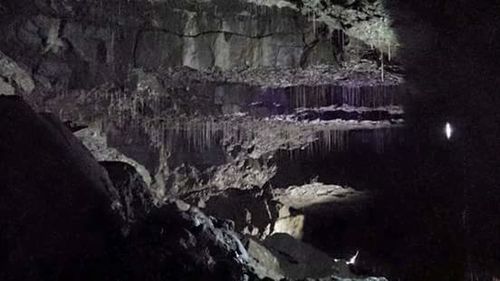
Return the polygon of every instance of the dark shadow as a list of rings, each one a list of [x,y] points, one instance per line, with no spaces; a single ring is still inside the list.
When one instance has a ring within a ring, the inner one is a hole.
[[[398,239],[413,250],[414,258],[407,258],[404,266],[407,270],[408,280],[491,280],[491,276],[499,276],[500,260],[500,219],[498,215],[500,208],[500,115],[499,111],[500,97],[497,93],[500,85],[500,69],[496,58],[500,55],[500,34],[496,31],[500,21],[498,1],[460,1],[386,0],[385,4],[402,45],[400,56],[406,70],[406,79],[416,90],[406,107],[407,124],[411,139],[415,140],[414,151],[400,187],[402,194],[398,196],[402,207],[392,218],[395,224],[406,224],[404,238]],[[449,122],[455,127],[455,133],[449,142],[443,138],[443,130],[445,122]],[[395,239],[390,232],[387,239]]]

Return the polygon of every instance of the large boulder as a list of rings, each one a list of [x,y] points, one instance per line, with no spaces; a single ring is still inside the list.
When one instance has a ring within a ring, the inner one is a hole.
[[[54,118],[37,114],[17,96],[0,97],[0,201],[0,280],[105,280],[114,273],[113,262],[107,262],[114,254],[114,246],[119,246],[121,220],[119,213],[120,206],[117,195],[105,171],[65,126]]]
[[[232,223],[215,219],[204,215],[200,210],[181,201],[168,203],[160,208],[154,209],[146,219],[135,226],[129,237],[130,242],[129,260],[130,264],[126,270],[130,280],[246,280],[251,273],[246,271],[245,266],[248,260],[248,254],[236,234],[232,229]]]
[[[116,161],[103,161],[99,163],[104,167],[105,167],[114,186],[120,194],[120,201],[126,211],[125,224],[126,222],[126,231],[134,223],[140,220],[142,220],[153,207],[153,197],[147,184],[146,184],[141,176],[133,166],[124,162]]]
[[[287,234],[281,233],[276,233],[266,239],[263,243],[273,253],[278,257],[281,268],[286,276],[293,279],[310,278],[318,278],[330,276],[338,272],[333,259],[326,254],[318,250],[307,244],[303,243]]]

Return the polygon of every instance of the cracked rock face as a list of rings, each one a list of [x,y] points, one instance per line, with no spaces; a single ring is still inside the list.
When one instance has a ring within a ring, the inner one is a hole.
[[[387,48],[396,45],[388,27],[380,3],[364,1],[330,5],[331,9],[323,11],[321,4],[314,1],[273,5],[264,1],[226,0],[196,1],[90,1],[80,2],[60,1],[37,1],[28,7],[28,1],[8,3],[6,22],[2,27],[5,35],[2,40],[3,51],[29,68],[38,84],[48,89],[89,88],[107,82],[122,84],[132,67],[148,69],[165,69],[182,66],[198,69],[241,70],[266,67],[290,68],[323,65],[342,67],[372,56],[370,46],[387,53]],[[380,60],[376,56],[369,59],[375,61]]]

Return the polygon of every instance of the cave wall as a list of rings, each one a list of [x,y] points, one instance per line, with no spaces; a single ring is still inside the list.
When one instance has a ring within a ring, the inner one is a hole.
[[[335,43],[321,34],[314,32],[313,27],[303,16],[288,8],[260,6],[242,1],[218,1],[192,3],[181,1],[89,1],[83,2],[59,1],[34,1],[33,5],[25,1],[11,3],[4,11],[5,23],[2,27],[3,37],[0,43],[6,54],[25,64],[40,84],[48,88],[83,88],[110,81],[124,79],[129,69],[135,67],[149,68],[187,66],[197,69],[219,68],[223,69],[257,67],[297,67],[301,64],[336,63]]]
[[[123,82],[131,68],[157,69],[184,66],[199,69],[222,70],[267,67],[292,68],[325,65],[337,67],[352,60],[358,61],[364,57],[376,61],[377,48],[386,52],[389,45],[396,46],[391,35],[379,2],[370,2],[352,5],[348,8],[339,6],[325,14],[318,14],[322,7],[315,7],[311,12],[298,2],[281,6],[246,0],[233,1],[225,0],[195,1],[148,1],[144,0],[126,1],[66,1],[62,0],[32,1],[6,1],[1,12],[2,18],[0,46],[6,54],[26,67],[33,75],[38,84],[49,89],[88,88],[107,82]]]

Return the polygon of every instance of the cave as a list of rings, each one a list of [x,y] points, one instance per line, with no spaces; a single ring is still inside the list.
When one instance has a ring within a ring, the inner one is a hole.
[[[389,281],[500,281],[500,94],[500,69],[496,60],[500,55],[500,5],[491,0],[124,0],[3,0],[0,4],[0,139],[0,280],[193,281]]]

